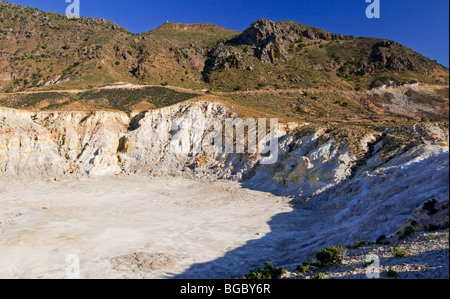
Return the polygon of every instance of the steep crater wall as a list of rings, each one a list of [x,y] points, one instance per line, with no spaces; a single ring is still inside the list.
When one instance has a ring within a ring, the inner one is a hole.
[[[192,149],[209,134],[211,121],[238,117],[231,110],[219,103],[207,102],[185,102],[176,105],[131,116],[118,112],[32,112],[0,108],[0,179],[5,180],[20,178],[35,179],[69,179],[87,176],[126,175],[184,176],[194,178],[239,180],[244,187],[292,197],[294,206],[304,209],[316,211],[318,219],[323,219],[306,229],[318,232],[309,237],[289,244],[304,244],[299,247],[288,246],[283,250],[298,254],[310,253],[325,242],[331,245],[352,243],[357,240],[374,240],[381,235],[390,235],[403,225],[407,225],[427,200],[436,199],[440,204],[448,199],[448,128],[432,123],[414,125],[409,128],[410,141],[400,141],[395,137],[396,129],[369,130],[351,138],[331,133],[324,128],[297,124],[297,130],[281,124],[275,133],[279,139],[278,159],[275,164],[265,165],[260,163],[261,155],[196,151]]]

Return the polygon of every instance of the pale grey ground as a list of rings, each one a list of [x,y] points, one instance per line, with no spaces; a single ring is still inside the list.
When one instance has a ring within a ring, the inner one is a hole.
[[[76,254],[80,257],[80,278],[117,278],[130,277],[162,278],[182,273],[193,264],[208,262],[222,256],[227,252],[243,245],[249,240],[261,238],[270,231],[268,222],[275,214],[292,211],[287,199],[256,191],[240,188],[239,183],[228,181],[211,182],[176,178],[125,177],[48,182],[0,182],[0,278],[62,278],[66,277],[67,255]],[[244,273],[247,265],[237,265]],[[254,252],[248,252],[249,256],[259,255]],[[204,277],[208,278],[208,273],[203,273]]]

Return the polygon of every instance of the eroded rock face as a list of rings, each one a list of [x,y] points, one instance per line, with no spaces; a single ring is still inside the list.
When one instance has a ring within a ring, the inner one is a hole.
[[[319,39],[326,40],[344,38],[342,35],[336,35],[321,29],[300,24],[288,21],[279,22],[275,22],[265,19],[260,19],[251,24],[241,35],[240,38],[241,42],[254,47],[256,55],[262,62],[273,64],[277,62],[289,60],[292,56],[289,52],[289,46],[293,43],[304,37],[312,40]]]
[[[365,92],[365,95],[368,101],[374,105],[384,113],[390,113],[414,119],[418,121],[425,119],[433,121],[444,121],[449,118],[449,108],[448,103],[438,101],[434,97],[427,93],[427,91],[417,83],[397,86],[395,82],[390,81],[381,86]]]
[[[256,56],[262,61],[266,63],[274,63],[277,61],[286,61],[290,56],[288,52],[289,45],[297,40],[299,37],[300,32],[292,28],[283,26],[274,22],[263,19],[255,22],[247,29],[242,33],[241,38],[243,42],[256,48]]]
[[[123,113],[109,112],[42,112],[36,113],[4,108],[0,109],[0,177],[7,177],[11,176],[43,178],[68,178],[82,176],[95,176],[119,174],[164,175],[173,175],[242,180],[270,191],[307,196],[330,187],[349,176],[358,156],[349,153],[346,144],[325,135],[324,129],[314,130],[306,135],[296,136],[284,132],[281,124],[275,134],[279,137],[278,158],[274,164],[264,165],[260,164],[261,154],[226,153],[223,149],[205,148],[206,137],[217,136],[223,133],[213,131],[213,122],[238,117],[233,112],[219,103],[205,102],[186,102],[166,108],[144,112],[130,117]]]
[[[212,71],[221,70],[238,69],[242,69],[246,67],[246,66],[241,56],[234,51],[231,47],[227,47],[221,44],[219,47],[213,49],[209,54],[209,59],[205,62],[203,71],[206,75],[212,72]]]
[[[184,68],[192,70],[196,72],[202,72],[205,66],[205,59],[203,53],[202,55],[202,50],[193,48],[175,48],[173,50],[175,57],[177,63]]]
[[[125,132],[128,121],[127,115],[123,113],[101,112],[88,113],[66,112],[36,113],[2,108],[0,114],[0,132],[0,167],[2,175],[31,176],[44,178],[66,176],[74,176],[78,174],[97,175],[113,174],[119,172],[116,153],[120,134]]]
[[[429,143],[427,148],[419,147],[420,143],[397,149],[393,150],[391,144],[399,143],[394,139],[385,138],[377,141],[378,136],[369,133],[357,140],[347,141],[329,134],[322,128],[313,129],[308,133],[296,134],[284,132],[281,124],[275,133],[278,137],[278,158],[274,164],[264,165],[260,164],[261,154],[226,153],[216,149],[206,151],[204,145],[206,137],[221,134],[212,130],[213,121],[238,117],[231,110],[219,103],[207,102],[185,102],[173,106],[129,116],[119,112],[42,112],[36,113],[5,108],[0,108],[0,177],[33,177],[39,179],[111,175],[115,174],[168,175],[240,180],[250,187],[283,195],[293,195],[299,198],[308,198],[324,192],[360,175],[366,175],[360,169],[373,173],[393,158],[404,157],[399,167],[424,155],[437,156],[440,151],[448,151],[448,130],[429,124],[411,128],[414,138]],[[356,153],[350,150],[358,142],[360,151]]]

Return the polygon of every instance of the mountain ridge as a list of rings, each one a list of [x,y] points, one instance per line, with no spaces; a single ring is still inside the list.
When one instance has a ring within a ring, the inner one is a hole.
[[[420,83],[421,88],[412,92],[407,90],[400,96],[408,98],[414,103],[415,99],[426,98],[426,107],[414,105],[419,111],[411,114],[416,120],[425,117],[421,111],[436,109],[432,119],[442,119],[449,113],[439,107],[448,102],[448,88],[449,76],[447,68],[396,42],[385,39],[352,36],[332,33],[320,28],[289,21],[257,20],[243,31],[235,31],[207,23],[199,24],[165,23],[151,31],[135,34],[120,26],[104,19],[87,18],[69,19],[63,15],[0,1],[0,92],[7,97],[21,91],[78,90],[88,90],[123,82],[140,85],[170,86],[216,94],[226,93],[226,97],[236,103],[295,120],[307,120],[312,117],[326,119],[328,115],[340,111],[339,117],[344,119],[354,114],[375,114],[381,109],[386,120],[386,108],[382,105],[394,105],[392,93],[369,98],[367,106],[361,102],[371,90],[382,86],[399,88],[408,84]],[[56,105],[41,103],[30,108],[50,109]],[[259,92],[270,92],[273,98],[258,99]],[[9,107],[18,108],[22,107],[9,101]],[[99,105],[95,104],[84,106],[92,110]],[[288,96],[288,90],[297,90]],[[410,117],[403,114],[400,120]],[[327,109],[334,104],[337,109]],[[147,100],[141,97],[137,102]]]

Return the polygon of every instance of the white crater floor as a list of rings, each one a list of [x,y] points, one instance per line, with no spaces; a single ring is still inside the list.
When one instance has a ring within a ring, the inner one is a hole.
[[[293,212],[288,199],[262,192],[241,188],[239,183],[228,181],[209,182],[179,178],[150,178],[129,176],[123,177],[47,182],[0,182],[0,278],[64,278],[68,277],[99,278],[226,278],[237,273],[243,273],[270,258],[280,244],[276,243],[262,243],[259,251],[257,241],[271,232],[270,220],[276,215]],[[277,230],[295,232],[295,221],[286,218],[286,223],[278,223]],[[246,251],[246,243],[257,242]],[[229,260],[225,258],[230,251],[235,253]]]

